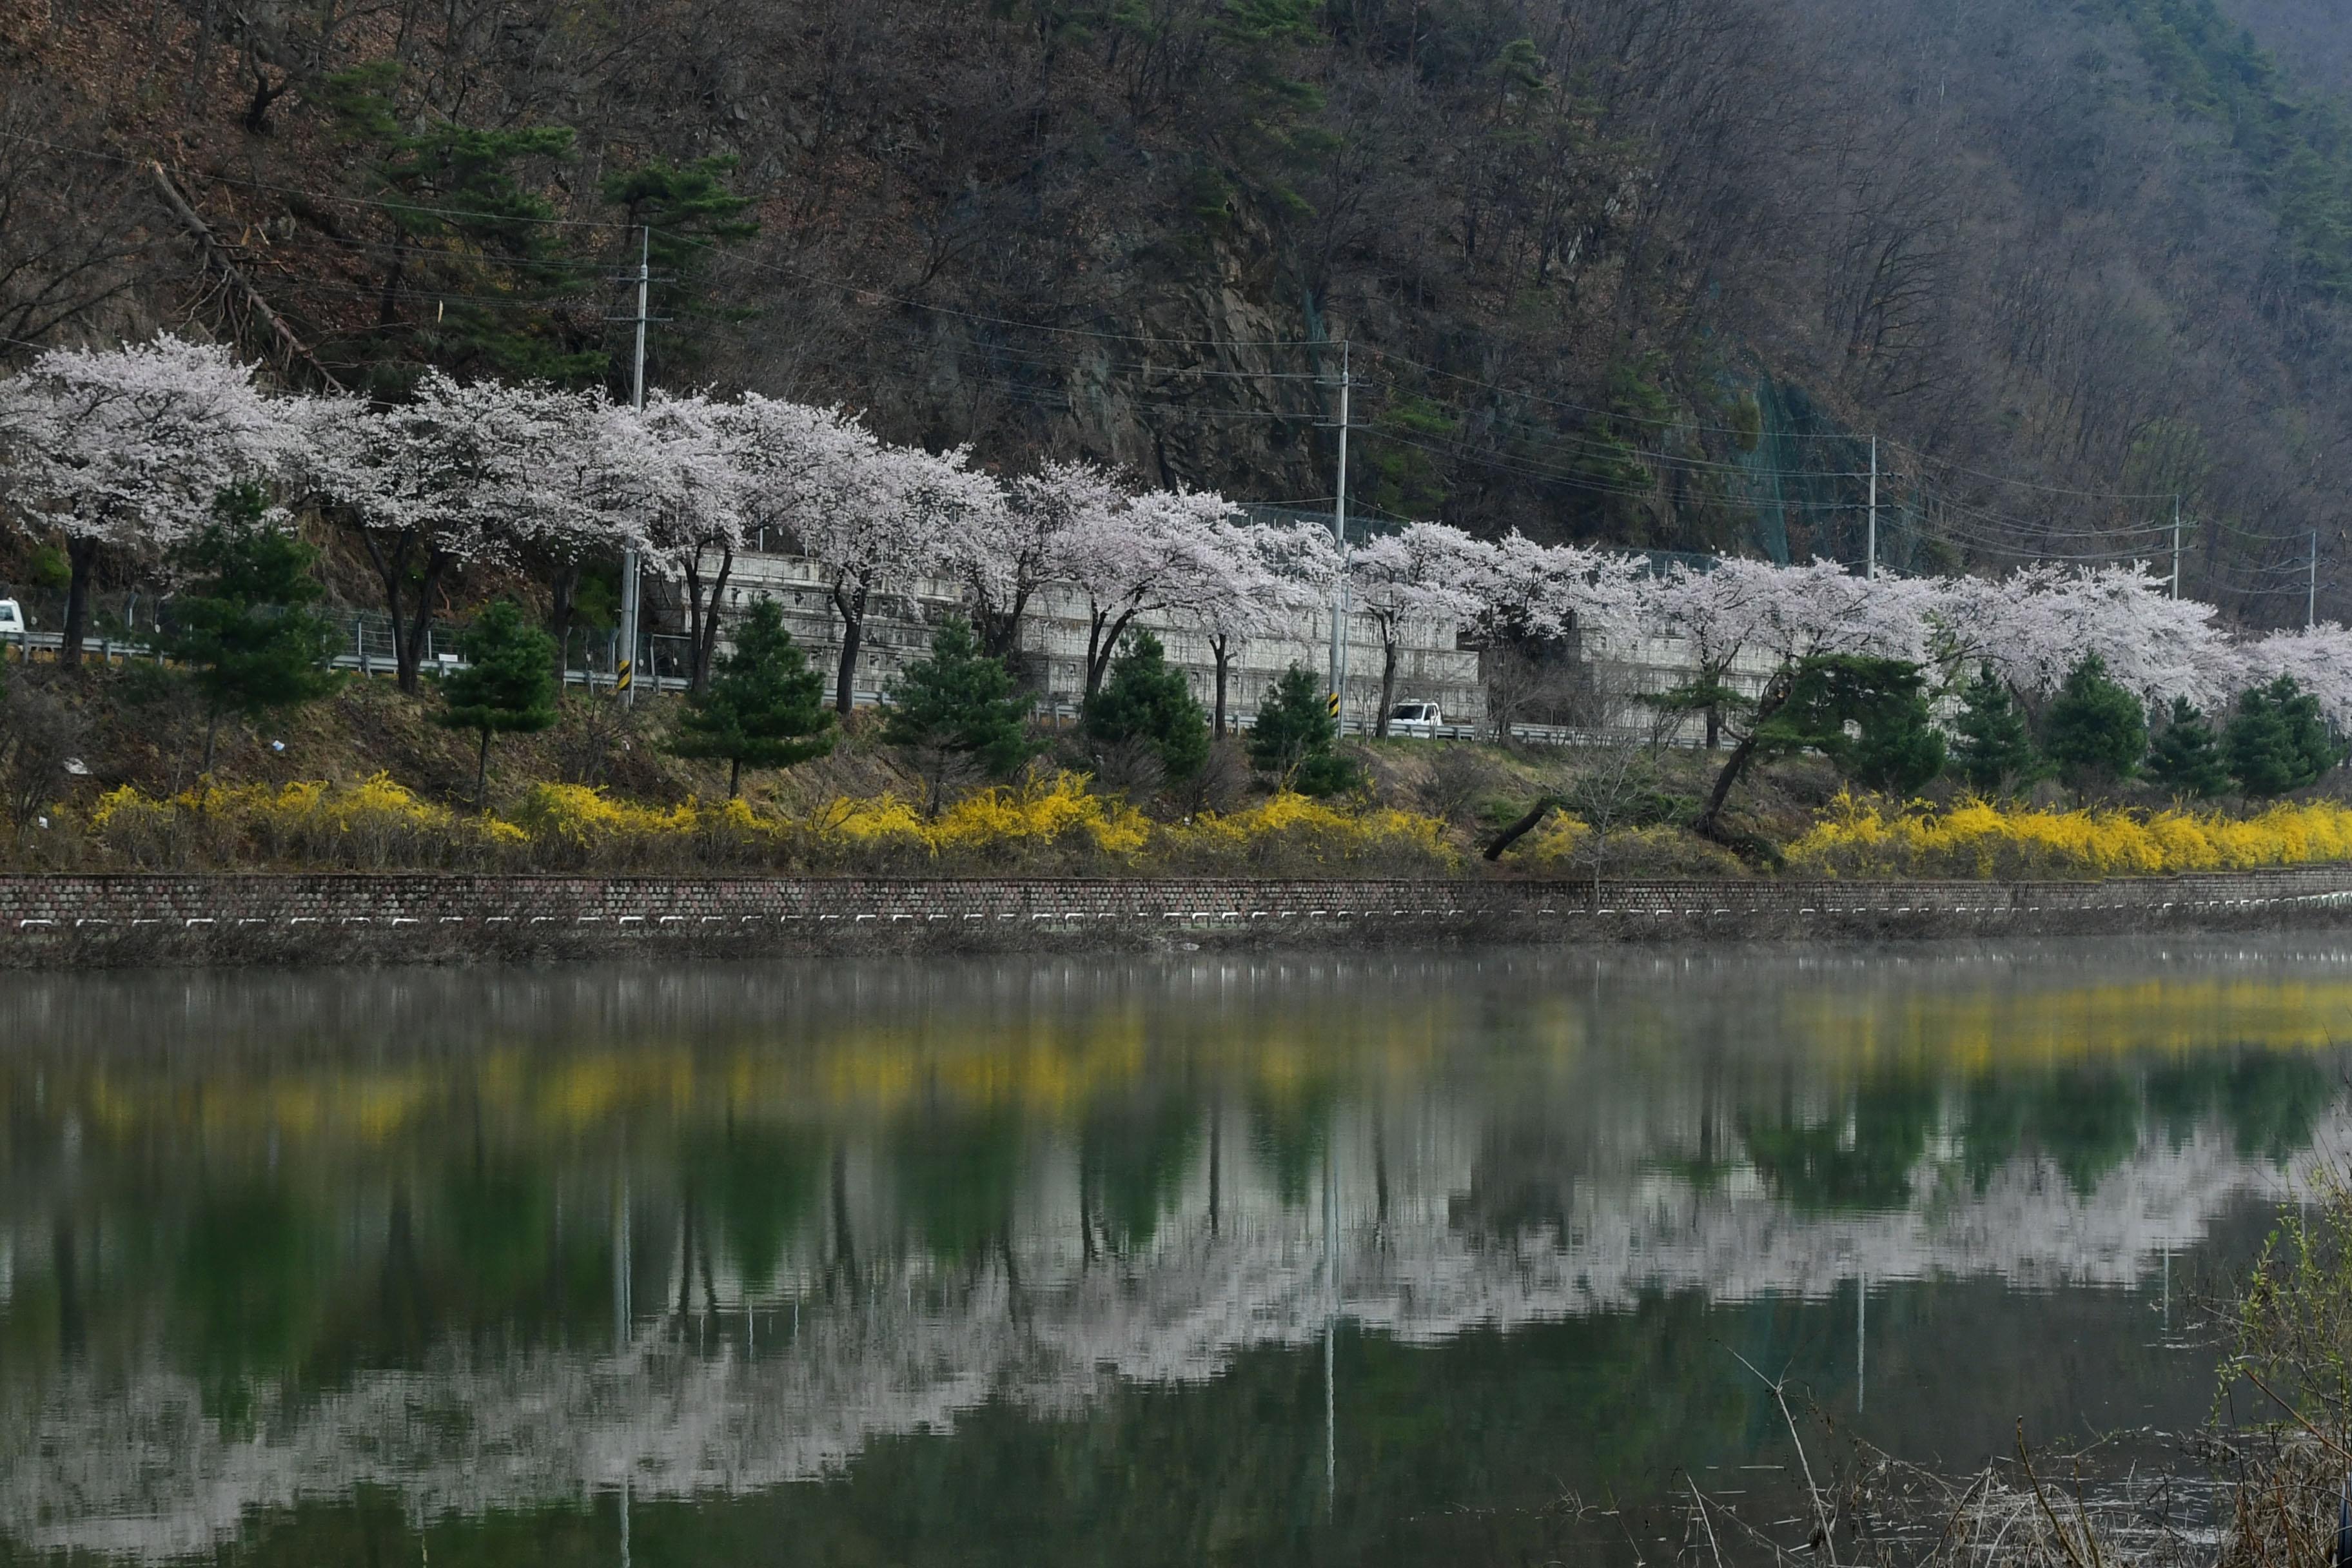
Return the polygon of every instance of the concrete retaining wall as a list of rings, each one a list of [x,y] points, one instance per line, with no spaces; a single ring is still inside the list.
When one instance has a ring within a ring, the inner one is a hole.
[[[1244,944],[1502,942],[2090,934],[2352,922],[2352,865],[2273,872],[2080,883],[1635,882],[1591,885],[1496,880],[1413,881],[976,879],[519,877],[312,874],[0,876],[0,968],[159,963],[453,962],[643,955],[740,956],[803,952],[996,951]]]

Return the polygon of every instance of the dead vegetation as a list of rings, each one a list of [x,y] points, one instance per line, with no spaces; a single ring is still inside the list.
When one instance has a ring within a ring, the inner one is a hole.
[[[2134,1443],[2063,1453],[2033,1448],[2021,1422],[2014,1454],[1969,1475],[1952,1476],[1902,1460],[1857,1441],[1763,1373],[1792,1444],[1795,1510],[1765,1521],[1692,1483],[1677,1562],[1698,1564],[1826,1563],[1853,1568],[2338,1568],[2352,1558],[2352,1171],[2337,1165],[2315,1173],[2306,1202],[2284,1207],[2271,1239],[2237,1293],[2207,1308],[2220,1349],[2215,1419],[2205,1430],[2168,1439],[2141,1432]],[[2171,1462],[2147,1464],[2151,1450]]]

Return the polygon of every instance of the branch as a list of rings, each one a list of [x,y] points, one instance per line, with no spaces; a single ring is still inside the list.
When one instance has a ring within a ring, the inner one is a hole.
[[[330,389],[340,394],[347,390],[268,303],[231,259],[228,253],[181,192],[159,162],[150,162],[153,178],[168,206],[198,243],[206,263],[218,268],[243,297],[247,304],[270,328],[290,356],[303,362]]]
[[[1509,847],[1536,827],[1549,811],[1565,804],[1561,797],[1549,794],[1540,797],[1528,812],[1504,830],[1484,851],[1484,858],[1490,862],[1497,861]]]
[[[1790,1433],[1804,1477],[1810,1504],[1814,1516],[1815,1537],[1826,1560],[1835,1567],[1835,1560],[1832,1522],[1822,1508],[1820,1490],[1814,1478],[1792,1414],[1786,1402],[1784,1390],[1785,1381],[1776,1382],[1768,1378],[1736,1350],[1730,1352],[1771,1391]]]
[[[2022,1420],[2020,1416],[2016,1427],[2016,1446],[2020,1459],[2040,1506],[2073,1568],[2086,1568],[2070,1536],[2052,1509],[2042,1487],[2031,1464],[2029,1452],[2024,1436]]]

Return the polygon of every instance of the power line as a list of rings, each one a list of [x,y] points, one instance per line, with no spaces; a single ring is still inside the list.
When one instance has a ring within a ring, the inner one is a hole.
[[[386,210],[464,218],[485,223],[512,223],[555,226],[625,230],[631,226],[618,220],[597,219],[590,220],[486,213],[474,209],[438,206],[429,204],[362,197],[247,179],[209,172],[204,176],[215,183],[327,202]],[[153,160],[58,143],[16,132],[0,132],[0,138],[68,154],[96,159],[135,169]]]
[[[1641,498],[1654,494],[1654,485],[1617,485],[1570,470],[1551,468],[1486,454],[1467,448],[1451,449],[1395,433],[1391,430],[1371,427],[1369,431],[1375,438],[1411,447],[1443,458],[1467,462],[1540,480],[1620,497]],[[1857,503],[1843,500],[1822,501],[1784,501],[1770,503],[1790,510],[1852,511]]]
[[[2176,491],[2137,492],[2106,491],[2072,488],[2012,478],[1970,468],[1955,460],[1927,454],[1893,437],[1885,437],[1886,444],[1927,464],[1932,464],[1993,483],[2009,485],[2050,494],[2085,499],[2121,500],[2172,500]]]
[[[1746,437],[1756,433],[1726,426],[1708,426],[1680,419],[1632,415],[1513,388],[1424,363],[1391,351],[1364,344],[1361,351],[1371,356],[1431,374],[1511,397],[1608,419],[1707,433]],[[1857,442],[1862,437],[1822,432],[1786,432],[1781,438],[1801,440]]]
[[[877,289],[779,263],[764,261],[723,248],[713,242],[674,233],[666,237],[673,241],[705,249],[742,265],[867,296],[882,302],[970,321],[1031,331],[1101,340],[1176,346],[1247,348],[1297,347],[1327,348],[1337,345],[1325,339],[1259,340],[1181,338],[1125,333],[1029,321],[961,310],[889,294]]]

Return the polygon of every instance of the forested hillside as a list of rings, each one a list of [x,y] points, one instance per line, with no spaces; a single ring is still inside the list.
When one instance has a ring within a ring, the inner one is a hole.
[[[1555,6],[1496,0],[12,0],[0,26],[0,349],[191,321],[273,357],[290,381],[400,390],[423,364],[625,384],[638,223],[651,226],[653,383],[734,386],[856,405],[890,438],[970,444],[990,466],[1080,453],[1249,500],[1320,506],[1331,493],[1344,339],[1357,500],[1379,512],[1557,539],[1860,559],[1872,435],[1879,437],[1882,561],[1916,568],[2134,554],[2169,559],[2175,496],[2189,524],[2185,588],[2260,626],[2301,622],[2311,531],[2318,531],[2323,616],[2352,595],[2331,582],[2352,447],[2352,21],[2323,0],[1565,0]]]

